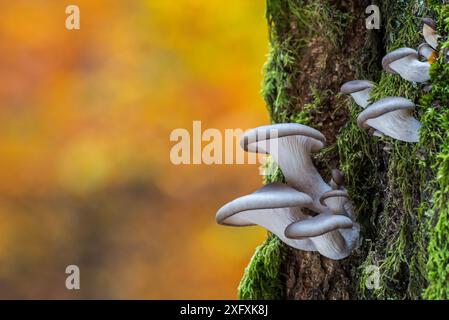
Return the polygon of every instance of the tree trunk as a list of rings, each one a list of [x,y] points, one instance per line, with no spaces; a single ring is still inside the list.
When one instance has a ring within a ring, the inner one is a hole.
[[[271,50],[266,66],[263,93],[273,122],[294,122],[308,125],[320,130],[326,137],[329,145],[315,157],[314,162],[325,180],[329,180],[331,168],[339,168],[346,173],[345,185],[348,190],[361,226],[362,244],[350,257],[341,261],[330,260],[316,253],[300,251],[287,247],[272,235],[256,252],[242,279],[238,296],[243,299],[359,299],[448,298],[448,272],[445,267],[449,262],[447,195],[449,191],[449,179],[444,178],[449,167],[447,157],[449,142],[444,133],[448,129],[449,71],[443,51],[431,68],[439,73],[432,73],[432,90],[403,80],[397,75],[388,74],[380,68],[383,54],[400,47],[416,48],[422,41],[420,17],[432,17],[437,20],[441,43],[445,41],[449,24],[443,20],[449,16],[449,10],[442,0],[425,3],[415,0],[393,1],[378,1],[381,17],[380,30],[367,30],[365,20],[370,14],[364,10],[377,1],[365,0],[336,1],[330,0],[267,0],[267,14]],[[420,142],[415,144],[402,142],[386,137],[378,138],[357,127],[355,120],[361,109],[350,100],[338,94],[340,86],[348,80],[365,79],[377,83],[371,99],[376,100],[388,96],[402,96],[418,103],[416,116],[423,124]],[[276,174],[267,178],[268,182],[283,179]]]

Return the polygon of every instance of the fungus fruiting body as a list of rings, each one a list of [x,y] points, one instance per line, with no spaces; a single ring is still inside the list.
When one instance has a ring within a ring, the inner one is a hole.
[[[429,18],[424,18],[422,19],[423,25],[423,36],[425,40],[432,48],[436,50],[438,46],[438,36],[436,32],[436,23],[433,19]]]
[[[436,59],[438,56],[437,52],[428,44],[426,43],[422,43],[418,48],[418,52],[419,56],[424,58],[426,59],[428,63],[432,64]]]
[[[404,79],[408,81],[415,82],[424,82],[430,79],[429,69],[430,71],[430,63],[427,61],[420,61],[418,53],[416,50],[409,48],[400,48],[391,52],[384,56],[382,60],[382,67],[388,72],[394,74],[398,74]]]
[[[400,97],[387,97],[382,99],[381,99],[367,107],[364,111],[360,113],[357,119],[358,126],[362,128],[371,128],[375,129],[383,134],[398,140],[409,142],[419,142],[419,130],[421,127],[421,123],[413,117],[413,111],[415,107],[414,103],[407,99]]]
[[[359,227],[352,219],[352,215],[348,213],[345,206],[349,203],[348,196],[342,185],[344,180],[343,173],[338,170],[333,170],[331,182],[327,184],[314,166],[311,157],[311,153],[319,151],[325,144],[325,137],[317,130],[301,124],[285,123],[258,127],[247,132],[240,143],[246,151],[271,154],[280,167],[289,185],[273,183],[265,186],[252,194],[235,199],[218,210],[216,217],[218,224],[237,226],[246,226],[256,224],[264,227],[279,237],[283,242],[297,249],[308,251],[317,251],[329,258],[338,260],[347,257],[356,246],[359,233]],[[305,207],[308,213],[302,212]]]
[[[370,94],[374,85],[372,82],[365,80],[354,80],[344,83],[339,92],[345,94],[350,94],[355,101],[360,107],[365,108],[368,106],[370,98]]]
[[[357,245],[359,232],[359,226],[353,223],[351,219],[342,215],[320,214],[309,219],[292,223],[285,229],[285,234],[288,238],[299,239],[307,238],[311,240],[318,252],[325,256],[335,260],[339,260],[347,257]]]
[[[290,187],[284,184],[274,183],[265,186],[253,193],[236,199],[228,203],[219,209],[216,215],[216,219],[219,224],[233,226],[244,226],[257,225],[262,226],[279,237],[284,242],[290,246],[301,250],[310,251],[316,251],[314,244],[308,239],[292,239],[285,236],[284,232],[287,227],[294,222],[310,218],[310,216],[304,214],[301,209],[312,204],[312,200],[309,196]]]
[[[266,126],[262,126],[248,131],[244,136],[241,142],[243,149],[249,152],[265,153],[270,154],[279,165],[284,176],[288,184],[298,190],[311,196],[313,200],[312,210],[316,212],[326,212],[328,209],[319,203],[319,197],[325,192],[329,191],[331,188],[323,179],[313,164],[310,154],[318,151],[325,146],[325,138],[319,131],[305,125],[290,123],[283,123]]]

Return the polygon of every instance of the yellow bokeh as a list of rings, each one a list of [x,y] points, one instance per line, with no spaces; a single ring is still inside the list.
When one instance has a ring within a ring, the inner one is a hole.
[[[81,29],[69,31],[65,27],[67,1],[17,0],[3,3],[0,15],[0,272],[0,298],[234,298],[239,280],[255,246],[263,240],[265,232],[260,228],[234,229],[217,226],[214,217],[216,210],[227,201],[255,190],[261,185],[257,165],[176,166],[170,163],[170,132],[177,128],[191,129],[193,120],[201,120],[204,128],[249,128],[269,122],[261,95],[262,68],[267,50],[267,37],[263,1],[243,0],[175,0],[77,0],[81,15]],[[78,264],[82,274],[82,291],[72,292],[64,289],[65,266]]]

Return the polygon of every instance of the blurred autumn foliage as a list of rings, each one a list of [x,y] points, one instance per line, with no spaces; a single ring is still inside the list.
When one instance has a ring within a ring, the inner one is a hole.
[[[265,237],[262,229],[233,229],[215,225],[214,215],[218,207],[237,196],[249,193],[258,188],[261,179],[255,166],[175,166],[170,163],[170,131],[176,128],[191,128],[193,120],[201,120],[205,128],[248,128],[267,123],[265,107],[259,93],[262,66],[268,49],[263,1],[245,0],[174,0],[77,0],[69,2],[58,0],[16,0],[2,2],[0,14],[0,298],[175,298],[235,298],[237,284],[254,248]],[[81,268],[81,291],[65,290],[65,267],[74,263]],[[65,30],[65,7],[69,4],[77,4],[81,11],[81,31]]]

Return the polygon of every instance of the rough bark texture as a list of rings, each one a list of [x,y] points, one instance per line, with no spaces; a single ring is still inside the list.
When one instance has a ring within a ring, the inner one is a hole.
[[[239,297],[243,299],[268,299],[272,298],[301,299],[387,299],[448,298],[449,292],[447,264],[449,260],[449,247],[447,238],[449,179],[445,178],[449,171],[449,141],[445,132],[449,127],[448,95],[449,83],[449,69],[443,49],[437,62],[432,65],[432,92],[425,92],[422,86],[410,83],[381,70],[381,58],[387,52],[400,47],[416,48],[422,41],[420,17],[430,16],[437,20],[442,44],[447,38],[449,10],[444,1],[437,0],[425,2],[414,0],[377,2],[381,10],[381,30],[365,30],[365,8],[377,1],[353,0],[347,1],[267,0],[267,16],[270,35],[271,52],[267,62],[263,93],[273,122],[295,122],[309,125],[321,131],[326,137],[329,146],[313,159],[326,181],[332,168],[341,168],[346,174],[346,184],[361,225],[362,245],[350,258],[339,261],[332,261],[316,253],[304,252],[287,247],[272,236],[260,247],[246,270],[239,289]],[[355,120],[360,110],[351,100],[338,94],[340,86],[345,82],[354,79],[367,79],[377,83],[372,96],[373,101],[386,96],[402,96],[418,103],[416,114],[423,124],[420,143],[408,144],[388,138],[372,137],[368,132],[357,127]],[[372,267],[377,268],[380,278],[380,287],[373,289],[365,284],[370,281]],[[267,182],[283,180],[281,172],[267,178]]]

